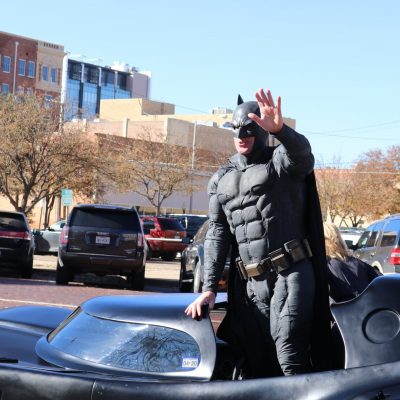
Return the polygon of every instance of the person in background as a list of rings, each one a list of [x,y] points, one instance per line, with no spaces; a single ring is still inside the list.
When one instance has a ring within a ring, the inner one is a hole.
[[[349,300],[357,296],[367,287],[370,282],[381,274],[374,268],[370,265],[350,255],[348,248],[341,236],[338,228],[332,223],[324,222],[324,230],[325,244],[328,266],[328,271],[329,293],[331,302],[341,302]]]

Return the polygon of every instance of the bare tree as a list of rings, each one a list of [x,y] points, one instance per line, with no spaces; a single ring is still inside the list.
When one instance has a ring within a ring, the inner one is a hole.
[[[55,102],[49,102],[39,96],[27,95],[0,97],[0,139],[2,143],[0,150],[0,193],[7,198],[15,209],[30,214],[37,203],[42,199],[46,199],[51,205],[51,197],[59,194],[62,188],[67,187],[74,189],[82,193],[92,192],[95,188],[94,173],[100,169],[106,169],[104,159],[98,155],[98,144],[95,136],[90,137],[79,129],[69,127],[63,129],[62,134],[60,127],[60,113],[59,104]]]
[[[175,192],[190,193],[197,189],[191,182],[191,176],[193,172],[191,166],[191,149],[166,143],[163,133],[149,129],[143,128],[136,139],[118,138],[102,135],[102,149],[108,147],[118,151],[120,158],[118,164],[118,171],[114,171],[114,186],[120,189],[132,191],[144,197],[155,207],[158,216],[162,203]]]

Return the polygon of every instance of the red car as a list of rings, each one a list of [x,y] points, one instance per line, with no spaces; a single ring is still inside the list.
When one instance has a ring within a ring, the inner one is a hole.
[[[178,252],[182,252],[186,248],[188,244],[182,242],[182,239],[186,237],[187,233],[184,227],[177,219],[164,217],[150,216],[141,216],[141,219],[144,233],[148,248],[147,257],[148,259],[154,257],[160,257],[165,261],[170,261],[174,260]]]

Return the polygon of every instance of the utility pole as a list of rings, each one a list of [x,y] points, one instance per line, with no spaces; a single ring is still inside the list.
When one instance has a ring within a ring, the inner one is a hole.
[[[193,203],[193,188],[195,161],[196,138],[197,128],[197,121],[194,121],[193,131],[192,146],[192,151],[191,170],[191,189],[189,205],[189,211],[190,215],[192,213]]]

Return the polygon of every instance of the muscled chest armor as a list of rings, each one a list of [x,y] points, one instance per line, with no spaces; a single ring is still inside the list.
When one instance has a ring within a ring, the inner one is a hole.
[[[304,217],[305,205],[305,184],[303,180],[299,181],[292,178],[282,170],[278,173],[275,169],[273,163],[270,161],[264,164],[254,164],[242,169],[238,167],[230,169],[219,179],[216,194],[217,198],[225,214],[232,233],[236,238],[242,260],[246,263],[257,262],[266,257],[268,253],[282,246],[287,241],[304,238],[306,234]]]

